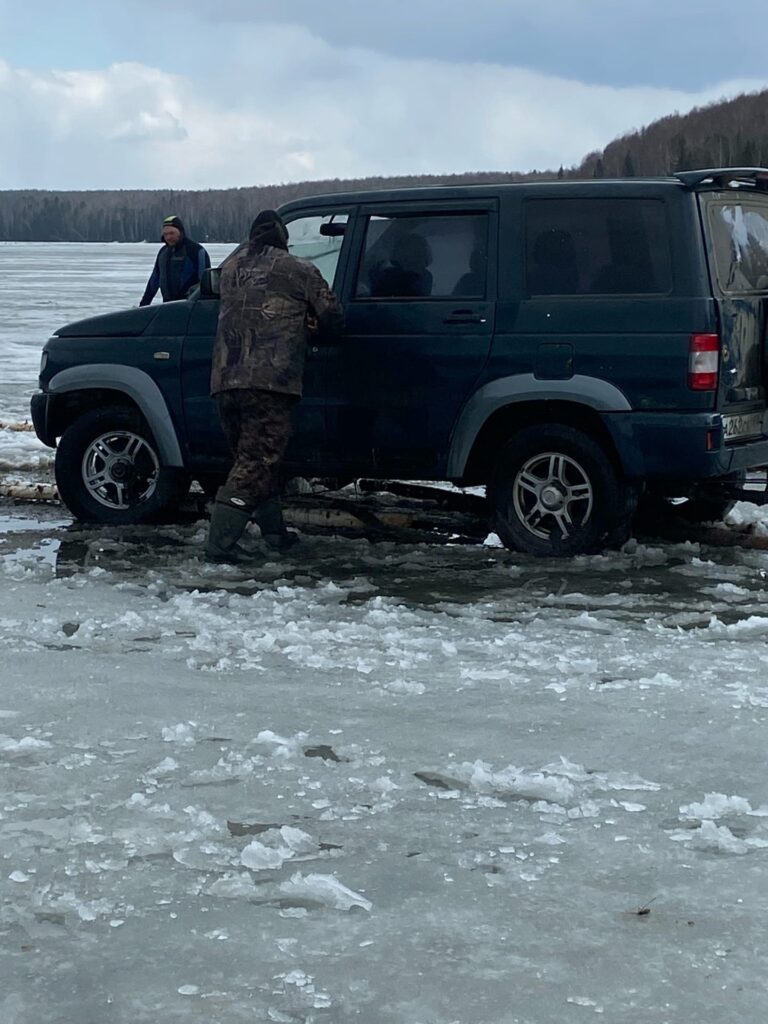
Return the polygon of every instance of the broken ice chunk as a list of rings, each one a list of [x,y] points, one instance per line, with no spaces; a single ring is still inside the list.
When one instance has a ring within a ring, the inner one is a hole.
[[[303,875],[298,871],[288,881],[281,883],[280,890],[293,898],[299,897],[319,902],[331,908],[346,911],[359,907],[367,911],[371,910],[372,904],[367,898],[343,885],[335,875],[314,873]]]
[[[294,850],[287,847],[268,847],[257,840],[253,840],[250,844],[243,849],[240,859],[242,864],[254,871],[279,869],[285,861],[294,856]]]

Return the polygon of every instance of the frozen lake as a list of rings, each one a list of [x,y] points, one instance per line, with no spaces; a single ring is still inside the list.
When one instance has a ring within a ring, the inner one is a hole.
[[[632,541],[619,554],[541,563],[493,547],[372,544],[359,540],[306,538],[285,559],[249,572],[202,563],[203,522],[160,528],[92,529],[74,525],[59,507],[0,505],[0,943],[0,1024],[298,1024],[574,1024],[595,1019],[628,1024],[759,1024],[768,997],[765,921],[768,910],[768,789],[764,756],[768,698],[768,554]],[[139,301],[155,246],[0,246],[4,282],[15,280],[13,300],[2,304],[2,421],[24,419],[43,339],[67,319]],[[2,431],[0,473],[44,471],[45,450],[28,435]]]
[[[29,399],[36,386],[42,346],[55,330],[69,322],[102,313],[138,305],[160,245],[143,243],[116,244],[96,243],[0,243],[0,279],[2,283],[2,301],[0,305],[0,476],[7,478],[39,478],[51,472],[52,454],[31,435],[9,430],[7,424],[29,419]],[[214,266],[222,261],[235,245],[206,245]]]

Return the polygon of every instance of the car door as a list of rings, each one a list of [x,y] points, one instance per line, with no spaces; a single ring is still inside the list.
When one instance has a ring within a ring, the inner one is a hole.
[[[442,475],[451,428],[487,359],[493,334],[496,285],[496,199],[370,204],[359,209],[342,292],[347,321],[345,337],[326,349],[328,463],[343,473],[416,476]]]
[[[216,404],[210,393],[211,360],[218,319],[219,301],[214,298],[202,298],[199,293],[191,303],[192,307],[184,343],[180,370],[185,428],[188,448],[195,465],[215,465],[229,460],[230,452],[221,426]]]
[[[211,358],[217,323],[219,303],[216,298],[198,298],[194,303],[190,317],[181,370],[186,431],[190,450],[196,465],[227,463],[229,451],[219,420],[216,404],[210,395]],[[294,431],[286,456],[286,463],[301,468],[318,462],[325,443],[325,387],[322,366],[325,351],[320,346],[310,346],[307,356],[304,379],[304,397],[294,410]],[[289,252],[314,263],[332,286],[343,244],[348,215],[346,210],[325,208],[315,211],[301,211],[286,218],[289,234]]]

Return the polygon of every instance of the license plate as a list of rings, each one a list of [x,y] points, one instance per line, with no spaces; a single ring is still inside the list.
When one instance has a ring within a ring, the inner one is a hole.
[[[759,412],[740,415],[726,415],[722,417],[724,436],[726,442],[749,436],[762,434],[763,413]]]

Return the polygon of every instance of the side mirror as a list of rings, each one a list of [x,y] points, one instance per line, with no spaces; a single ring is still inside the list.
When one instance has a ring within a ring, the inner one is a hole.
[[[200,295],[201,299],[220,299],[220,268],[207,268],[203,274],[200,283]]]

